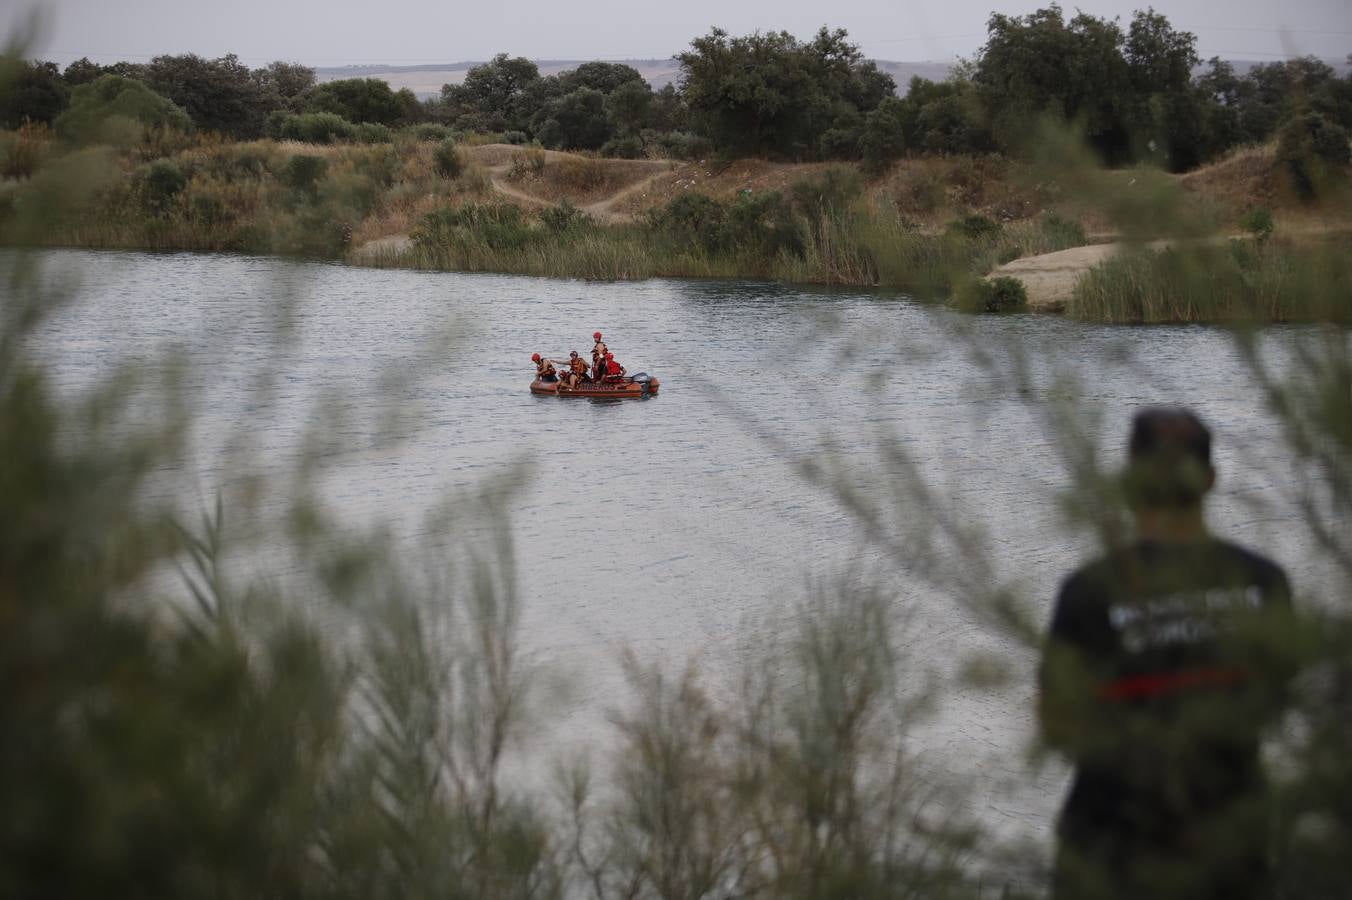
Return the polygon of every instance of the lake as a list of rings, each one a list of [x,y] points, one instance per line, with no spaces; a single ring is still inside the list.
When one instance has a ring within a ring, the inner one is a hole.
[[[1056,500],[1069,481],[1043,417],[1071,380],[1096,415],[1105,466],[1119,465],[1130,414],[1144,403],[1188,403],[1213,426],[1220,482],[1211,509],[1215,530],[1286,563],[1298,590],[1312,591],[1326,576],[1289,503],[1297,476],[1227,334],[1209,327],[1100,327],[1043,316],[970,317],[899,294],[741,282],[655,281],[611,283],[381,270],[237,256],[53,251],[42,254],[49,282],[78,284],[77,298],[46,320],[34,340],[62,393],[75,397],[125,359],[156,367],[165,348],[179,347],[193,363],[185,378],[196,419],[189,465],[164,482],[202,508],[241,475],[224,449],[230,437],[247,439],[250,467],[283,478],[308,433],[331,441],[321,482],[330,511],[355,526],[386,519],[403,542],[427,537],[424,516],[448,493],[470,491],[530,463],[529,478],[513,478],[510,511],[524,610],[522,642],[566,686],[545,726],[551,753],[605,744],[604,712],[626,699],[618,661],[622,648],[675,665],[694,659],[714,685],[729,683],[745,660],[747,642],[787,624],[812,585],[882,583],[905,623],[899,637],[908,665],[946,679],[937,714],[913,731],[917,751],[968,786],[968,809],[1003,833],[1045,843],[1066,775],[1060,766],[1030,767],[1033,659],[941,590],[900,572],[837,502],[797,475],[790,461],[833,453],[871,497],[903,474],[878,448],[898,441],[967,522],[987,529],[986,549],[1002,581],[1017,588],[1034,618],[1044,620],[1060,578],[1095,550],[1093,535],[1065,524]],[[531,396],[532,354],[589,356],[591,332],[600,329],[621,363],[661,378],[661,394],[648,400],[609,402]],[[1009,657],[1014,679],[1004,688],[972,687],[955,677],[965,659],[992,649]],[[1016,350],[1027,355],[1031,386],[993,373],[976,350],[1002,368]],[[1273,328],[1267,339],[1278,356],[1301,331]],[[259,374],[276,371],[270,396],[257,393]],[[283,321],[295,326],[278,356],[276,337]],[[387,440],[392,417],[407,432],[399,443]]]

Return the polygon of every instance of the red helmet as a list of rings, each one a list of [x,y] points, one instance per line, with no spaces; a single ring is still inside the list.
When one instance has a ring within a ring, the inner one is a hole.
[[[538,353],[536,353],[531,356],[532,361],[537,362],[541,361],[541,355]]]
[[[613,359],[613,354],[610,352],[606,352],[603,356],[607,359]]]
[[[593,338],[599,341],[602,337],[602,333],[599,331],[593,333]]]

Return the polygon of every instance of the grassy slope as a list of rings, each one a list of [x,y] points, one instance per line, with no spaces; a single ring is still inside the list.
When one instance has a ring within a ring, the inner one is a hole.
[[[1115,225],[1104,204],[1087,198],[1069,181],[1022,163],[994,158],[926,158],[902,160],[883,176],[864,180],[864,193],[845,222],[805,222],[808,244],[802,257],[768,257],[735,249],[713,253],[658,242],[641,225],[646,214],[691,191],[727,201],[743,193],[789,192],[795,183],[821,174],[827,164],[786,164],[753,159],[732,161],[615,160],[496,144],[460,147],[463,169],[455,179],[437,174],[432,144],[403,140],[392,146],[319,146],[267,141],[240,144],[205,142],[176,147],[133,148],[117,156],[123,178],[105,193],[96,213],[54,226],[46,242],[92,246],[346,254],[352,261],[596,278],[639,278],[654,275],[727,275],[815,282],[895,285],[937,294],[1012,259],[1058,250],[1084,241],[1045,227],[1044,215],[1056,211],[1081,223],[1092,241],[1109,238]],[[1234,233],[1243,214],[1260,205],[1275,211],[1279,237],[1347,228],[1352,213],[1335,203],[1317,211],[1296,204],[1273,174],[1271,147],[1245,149],[1197,172],[1167,180],[1183,191],[1184,205],[1214,233]],[[541,236],[527,247],[508,250],[467,242],[446,252],[414,254],[408,236],[427,213],[468,202],[518,205],[532,222],[543,210],[565,200],[585,211],[598,226],[580,235]],[[184,172],[187,186],[166,208],[149,214],[140,187],[147,159],[163,156]],[[973,213],[1004,223],[998,237],[956,241],[943,236],[946,224]],[[289,183],[288,167],[298,155],[324,159],[324,175],[309,193]],[[1103,176],[1131,193],[1138,173],[1123,170]],[[22,191],[27,185],[12,182],[0,190]]]

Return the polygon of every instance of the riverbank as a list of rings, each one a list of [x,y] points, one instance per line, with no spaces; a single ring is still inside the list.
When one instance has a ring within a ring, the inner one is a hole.
[[[1237,232],[1249,218],[1261,214],[1280,237],[1304,229],[1316,218],[1318,230],[1346,229],[1352,214],[1299,206],[1283,196],[1270,150],[1252,149],[1182,178],[1141,170],[1114,172],[1055,171],[994,157],[917,158],[901,161],[883,175],[869,177],[854,165],[608,159],[502,144],[463,146],[407,139],[384,145],[320,145],[269,141],[231,143],[202,139],[180,146],[136,146],[63,153],[47,136],[28,134],[33,177],[6,183],[0,191],[0,215],[69,182],[75,168],[98,181],[88,200],[28,233],[0,224],[4,242],[86,247],[275,253],[339,259],[365,266],[489,272],[575,278],[724,277],[767,279],[791,283],[892,287],[937,300],[959,296],[963,286],[987,276],[1017,278],[1033,311],[1063,311],[1081,284],[1125,246],[1110,241],[1120,230],[1132,231],[1133,246],[1150,244],[1139,223],[1148,220],[1156,238]],[[1081,303],[1077,314],[1093,318],[1093,305]]]

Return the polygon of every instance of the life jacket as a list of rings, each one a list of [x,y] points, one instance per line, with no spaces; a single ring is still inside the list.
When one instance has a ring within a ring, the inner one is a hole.
[[[585,375],[588,371],[588,367],[585,361],[580,357],[575,357],[571,359],[570,368],[573,373],[581,375]]]
[[[537,374],[541,376],[553,375],[556,374],[555,369],[551,361],[546,359],[541,359],[537,364]]]
[[[597,341],[592,350],[592,355],[593,363],[596,364],[604,357],[604,354],[608,349],[606,345],[603,341]]]

